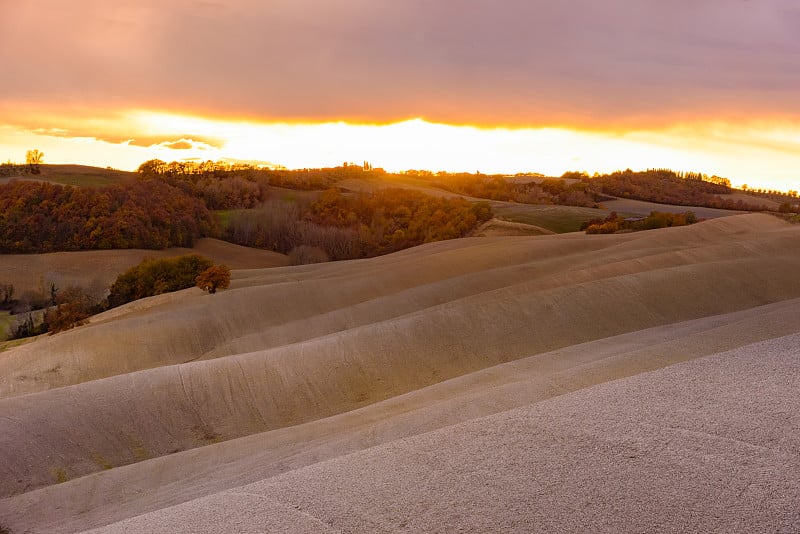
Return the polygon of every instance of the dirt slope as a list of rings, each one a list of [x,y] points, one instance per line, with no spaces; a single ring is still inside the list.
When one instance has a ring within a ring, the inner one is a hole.
[[[48,532],[70,532],[119,520],[267,478],[311,464],[384,443],[537,402],[612,379],[635,374],[800,330],[800,298],[754,309],[655,328],[575,346],[488,368],[340,415],[148,460],[33,491],[0,503],[14,512],[7,519],[0,514],[0,522],[24,525]],[[58,513],[43,514],[39,512],[57,503]]]
[[[800,458],[800,401],[795,393],[800,386],[800,335],[796,334],[588,389],[323,462],[259,482],[131,519],[93,532],[118,533],[222,531],[234,524],[238,532],[263,532],[265,528],[296,532],[651,532],[797,532],[800,527]]]
[[[370,260],[288,268],[237,270],[231,290],[211,296],[192,290],[149,299],[115,310],[88,326],[0,354],[0,495],[0,524],[19,530],[68,532],[105,524],[216,493],[354,451],[516,407],[532,406],[553,396],[747,344],[800,332],[800,289],[794,279],[800,265],[800,229],[763,214],[723,218],[690,227],[612,236],[567,235],[512,238],[479,238],[433,244]],[[279,521],[301,520],[269,511]]]

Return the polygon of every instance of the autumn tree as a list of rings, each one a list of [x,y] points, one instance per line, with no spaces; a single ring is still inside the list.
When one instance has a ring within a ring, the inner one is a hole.
[[[11,303],[13,299],[15,288],[13,284],[0,284],[0,295],[2,295],[2,305],[7,305]]]
[[[36,149],[26,151],[26,164],[29,166],[31,174],[38,174],[42,173],[39,166],[43,163],[44,157],[44,153]]]
[[[108,306],[112,308],[138,299],[192,287],[195,283],[197,276],[213,265],[212,260],[196,254],[191,254],[177,257],[158,259],[146,259],[118,276],[111,288],[108,298]]]
[[[192,246],[196,238],[215,234],[216,222],[202,201],[189,195],[180,189],[162,182],[122,184],[101,188],[79,188],[55,184],[22,181],[0,184],[0,253],[28,253],[99,249],[142,248],[161,249],[173,246]]]
[[[47,311],[44,322],[48,325],[51,335],[55,333],[86,324],[91,315],[94,302],[92,298],[81,288],[77,286],[70,286],[58,292],[56,299],[56,306]]]
[[[197,276],[196,281],[196,286],[212,294],[216,293],[217,289],[225,289],[229,287],[231,274],[230,269],[224,264],[222,265],[215,265],[210,267]]]

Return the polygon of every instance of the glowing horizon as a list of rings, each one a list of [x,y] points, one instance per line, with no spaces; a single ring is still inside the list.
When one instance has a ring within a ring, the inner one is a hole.
[[[569,128],[521,128],[451,125],[432,122],[417,118],[388,124],[355,124],[344,122],[297,123],[211,119],[153,111],[128,111],[110,119],[93,119],[83,122],[76,119],[66,129],[62,123],[53,128],[0,127],[0,160],[24,160],[25,151],[36,147],[45,153],[45,163],[76,163],[134,171],[144,160],[222,160],[256,162],[293,169],[337,166],[345,162],[369,162],[388,171],[420,170],[498,174],[533,172],[556,176],[568,171],[603,173],[630,168],[637,170],[658,167],[726,176],[736,185],[782,190],[797,189],[800,160],[800,127],[784,124],[731,125],[724,123],[680,124],[663,129],[621,131],[591,131]]]

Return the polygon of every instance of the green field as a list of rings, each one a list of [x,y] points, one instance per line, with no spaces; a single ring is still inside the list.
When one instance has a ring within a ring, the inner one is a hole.
[[[31,176],[27,177],[60,184],[81,187],[102,187],[129,181],[135,179],[135,173],[124,171],[79,165],[41,165],[41,175]]]
[[[9,330],[14,321],[14,319],[9,312],[5,311],[0,311],[0,341],[5,341],[10,333]]]
[[[104,187],[122,182],[123,181],[111,176],[72,174],[52,174],[43,179],[49,182],[65,185],[79,187]]]
[[[227,229],[231,218],[233,214],[241,210],[213,210],[212,212],[220,228],[223,230]]]
[[[4,341],[0,341],[0,353],[9,349],[29,343],[39,338],[48,334],[44,334],[41,336],[31,337],[19,339]]]
[[[609,214],[606,210],[591,208],[555,205],[533,205],[508,202],[490,201],[491,207],[496,217],[500,219],[537,226],[558,233],[563,233],[579,231],[582,223],[598,217],[603,218]]]

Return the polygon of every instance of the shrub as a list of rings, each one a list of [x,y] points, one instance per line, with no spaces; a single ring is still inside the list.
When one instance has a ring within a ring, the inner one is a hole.
[[[112,308],[139,299],[168,292],[176,291],[194,286],[199,275],[213,265],[213,261],[196,254],[160,259],[145,259],[141,263],[118,276],[111,288],[108,298],[108,306]]]
[[[231,274],[230,269],[225,265],[216,265],[208,268],[198,275],[195,280],[196,286],[212,294],[216,293],[217,289],[225,289],[229,287]]]

